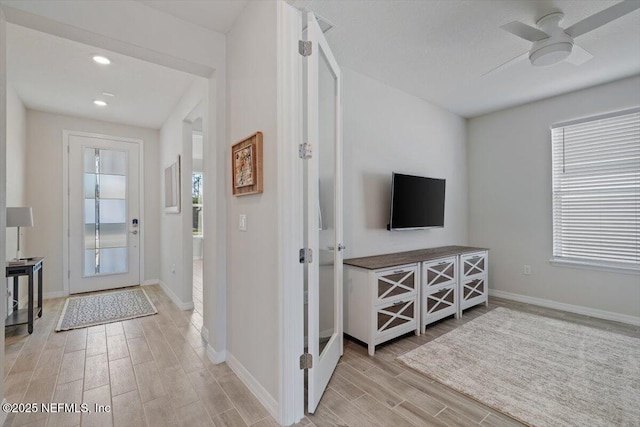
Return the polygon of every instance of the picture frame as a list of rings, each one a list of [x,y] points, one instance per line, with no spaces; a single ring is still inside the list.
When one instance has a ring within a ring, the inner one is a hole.
[[[263,193],[263,151],[262,147],[263,137],[262,132],[258,132],[232,145],[231,154],[232,194],[237,196]]]
[[[177,160],[166,168],[164,171],[164,188],[165,202],[164,200],[165,213],[180,213],[181,202],[180,204],[181,196],[181,156],[177,154]]]

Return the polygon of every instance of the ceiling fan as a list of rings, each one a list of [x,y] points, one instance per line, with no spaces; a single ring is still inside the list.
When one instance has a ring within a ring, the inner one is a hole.
[[[533,43],[531,49],[483,74],[483,76],[503,69],[520,61],[528,58],[533,66],[548,66],[565,61],[579,66],[593,57],[589,52],[574,43],[575,38],[591,31],[640,8],[640,0],[625,0],[586,18],[565,29],[559,26],[564,16],[563,12],[553,12],[538,19],[536,23],[538,29],[518,21],[511,22],[500,27],[504,30]]]

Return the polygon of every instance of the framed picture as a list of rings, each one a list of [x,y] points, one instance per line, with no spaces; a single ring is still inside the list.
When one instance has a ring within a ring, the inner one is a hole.
[[[180,175],[181,165],[181,159],[179,154],[175,163],[173,163],[164,170],[164,190],[165,199],[164,204],[166,213],[180,213],[181,185]]]
[[[237,196],[261,193],[263,192],[263,168],[262,135],[261,131],[256,133],[232,146],[231,154],[232,158],[232,187],[233,195]]]

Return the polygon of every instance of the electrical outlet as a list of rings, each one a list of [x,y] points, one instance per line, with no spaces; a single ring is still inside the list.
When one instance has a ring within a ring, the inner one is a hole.
[[[531,275],[532,273],[532,269],[530,265],[524,265],[523,268],[523,274],[526,275]]]
[[[174,264],[176,263],[172,264],[171,268],[171,272],[175,274],[176,270],[176,265]]]

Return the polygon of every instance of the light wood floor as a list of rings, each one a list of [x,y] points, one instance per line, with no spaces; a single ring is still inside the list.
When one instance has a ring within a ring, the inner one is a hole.
[[[180,311],[158,286],[147,286],[146,290],[159,311],[157,315],[85,329],[57,333],[53,331],[64,299],[45,301],[44,316],[36,322],[33,335],[27,335],[25,326],[6,330],[5,349],[5,395],[9,402],[78,402],[108,404],[114,408],[110,414],[10,414],[4,426],[149,426],[255,426],[268,427],[278,425],[226,364],[214,365],[206,358],[204,343],[199,335],[202,319],[196,310]],[[466,311],[462,319],[447,319],[427,328],[427,333],[419,337],[408,335],[378,348],[374,357],[369,357],[364,346],[349,340],[345,340],[345,353],[315,414],[310,414],[298,425],[323,426],[511,426],[520,424],[446,387],[431,381],[396,362],[395,358],[499,306],[559,318],[640,338],[640,328],[493,298],[489,307],[480,306]]]
[[[99,414],[10,414],[4,426],[122,426],[126,427],[145,426],[151,427],[168,426],[278,426],[268,413],[226,364],[214,365],[207,358],[203,341],[199,332],[202,323],[201,316],[194,310],[180,311],[157,285],[144,287],[159,311],[156,315],[89,328],[63,332],[53,331],[65,299],[46,300],[44,304],[44,316],[36,322],[33,334],[28,335],[24,326],[6,330],[5,347],[5,396],[9,402],[70,402],[112,405],[112,412]]]

